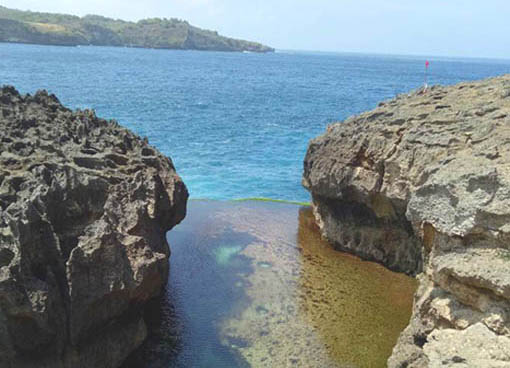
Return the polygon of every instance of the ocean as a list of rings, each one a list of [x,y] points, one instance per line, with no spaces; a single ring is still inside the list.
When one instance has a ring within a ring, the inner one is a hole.
[[[425,57],[322,53],[281,51],[273,54],[254,54],[99,47],[59,47],[0,43],[0,84],[11,84],[24,93],[32,93],[43,88],[56,95],[66,105],[72,108],[93,108],[100,117],[115,119],[138,134],[145,137],[163,153],[170,156],[189,189],[192,198],[220,199],[265,198],[307,202],[310,196],[301,186],[302,163],[309,140],[323,132],[328,124],[375,107],[379,102],[423,85]],[[461,59],[430,57],[429,84],[452,84],[466,80],[475,80],[510,72],[510,60]]]
[[[191,193],[186,219],[166,235],[171,249],[169,282],[162,296],[150,303],[145,319],[150,329],[149,338],[125,363],[123,368],[246,367],[384,367],[398,336],[408,324],[417,281],[402,274],[396,274],[379,265],[334,250],[320,235],[309,206],[259,201],[229,201],[236,199],[262,198],[308,203],[309,195],[301,186],[302,164],[309,140],[323,132],[328,124],[375,107],[381,101],[423,86],[425,57],[319,53],[282,51],[272,54],[253,54],[99,47],[59,47],[0,43],[0,84],[11,84],[23,93],[33,93],[43,88],[54,94],[69,108],[93,108],[100,117],[115,119],[134,131],[171,158]],[[430,58],[429,84],[449,84],[510,73],[510,60]]]

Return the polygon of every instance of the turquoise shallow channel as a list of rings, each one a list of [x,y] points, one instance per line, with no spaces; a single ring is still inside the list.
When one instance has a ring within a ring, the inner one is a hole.
[[[125,368],[138,367],[153,368],[162,367],[383,367],[399,334],[408,323],[416,284],[414,279],[387,270],[383,267],[334,250],[322,240],[314,224],[311,209],[292,204],[253,201],[239,202],[217,201],[190,201],[187,219],[167,235],[172,251],[170,262],[170,281],[163,299],[157,302],[151,311],[154,333],[140,351],[130,358]]]

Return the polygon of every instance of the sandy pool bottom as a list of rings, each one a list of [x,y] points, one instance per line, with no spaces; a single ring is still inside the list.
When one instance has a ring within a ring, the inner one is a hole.
[[[377,264],[363,261],[353,256],[336,251],[322,239],[314,223],[310,208],[278,203],[242,202],[190,201],[187,219],[168,235],[172,250],[170,278],[167,294],[162,302],[163,315],[154,335],[143,348],[143,367],[384,367],[399,334],[409,322],[416,281],[404,275],[392,272]]]

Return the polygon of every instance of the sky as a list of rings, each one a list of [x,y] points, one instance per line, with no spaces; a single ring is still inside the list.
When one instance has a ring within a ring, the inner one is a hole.
[[[276,0],[43,0],[0,0],[0,5],[25,10],[56,12],[79,15],[96,14],[133,21],[150,17],[172,17],[184,19],[199,27],[214,30],[226,36],[258,41],[279,49],[412,55],[486,57],[510,59],[510,0],[504,0]]]

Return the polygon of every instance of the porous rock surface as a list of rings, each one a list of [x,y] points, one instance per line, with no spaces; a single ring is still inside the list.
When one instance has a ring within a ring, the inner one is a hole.
[[[510,367],[510,75],[477,82],[468,82],[449,87],[436,86],[426,91],[420,90],[382,103],[374,110],[330,126],[325,134],[311,141],[304,163],[303,185],[312,193],[315,215],[324,235],[339,248],[382,263],[395,270],[418,275],[419,283],[410,324],[401,335],[388,362],[389,367]]]
[[[145,302],[159,294],[167,281],[169,251],[165,233],[183,219],[186,210],[187,190],[170,161],[138,137],[115,122],[100,119],[90,110],[72,112],[61,105],[55,96],[42,91],[33,96],[21,96],[12,86],[0,89],[0,367],[116,367],[145,339],[147,332],[142,313]]]

